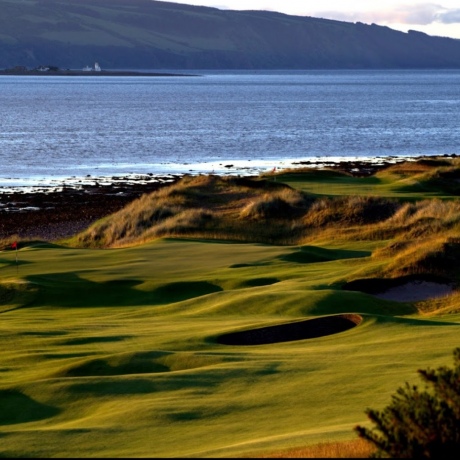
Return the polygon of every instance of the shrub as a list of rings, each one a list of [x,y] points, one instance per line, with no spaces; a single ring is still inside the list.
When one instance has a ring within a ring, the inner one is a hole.
[[[441,367],[436,370],[419,370],[418,372],[425,383],[425,388],[422,392],[416,385],[412,386],[407,383],[392,396],[392,402],[382,411],[367,409],[366,413],[368,417],[376,426],[370,429],[357,425],[355,429],[360,437],[372,443],[377,449],[371,457],[422,458],[460,458],[460,348],[455,348],[454,353],[454,368]]]

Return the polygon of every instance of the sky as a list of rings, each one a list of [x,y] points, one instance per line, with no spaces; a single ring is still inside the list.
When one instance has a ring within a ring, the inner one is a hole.
[[[243,10],[262,10],[279,12],[291,15],[308,16],[351,22],[373,23],[401,31],[416,30],[432,35],[456,38],[460,39],[460,0],[439,0],[434,2],[419,0],[380,0],[376,1],[368,0],[295,0],[168,0],[177,3],[214,7],[220,9]]]

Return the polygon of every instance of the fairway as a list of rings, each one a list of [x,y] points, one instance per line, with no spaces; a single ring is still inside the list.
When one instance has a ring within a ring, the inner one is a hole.
[[[417,313],[413,305],[341,288],[348,280],[358,279],[384,262],[370,256],[381,243],[373,241],[328,241],[315,245],[294,246],[164,238],[148,243],[120,249],[77,249],[40,242],[25,242],[19,251],[0,252],[0,431],[2,456],[20,457],[222,457],[255,456],[278,449],[315,444],[323,441],[356,439],[353,426],[366,423],[365,408],[384,408],[396,388],[408,381],[419,385],[416,369],[450,364],[453,348],[459,345],[460,313],[425,316]],[[257,344],[223,343],[230,334],[340,315],[361,319],[345,330],[321,336]]]

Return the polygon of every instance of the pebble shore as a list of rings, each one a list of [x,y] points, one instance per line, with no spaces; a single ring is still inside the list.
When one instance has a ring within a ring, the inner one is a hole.
[[[34,191],[9,190],[5,192],[0,191],[0,239],[15,237],[22,238],[35,238],[47,241],[54,241],[71,236],[83,230],[97,220],[121,209],[143,194],[152,192],[172,182],[149,182],[147,183],[119,183],[115,184],[86,186],[79,188],[66,187],[60,191],[42,189]]]
[[[0,239],[16,238],[35,238],[47,241],[55,241],[72,236],[85,229],[94,222],[121,209],[138,197],[180,180],[183,175],[170,175],[156,178],[151,177],[147,180],[130,180],[99,183],[92,180],[92,184],[65,186],[60,189],[39,187],[32,190],[23,190],[19,187],[7,189],[0,188]],[[418,160],[424,157],[389,158],[385,160],[376,162],[371,160],[335,161],[309,161],[299,162],[295,167],[312,167],[337,169],[350,174],[363,177],[371,175],[397,162]],[[442,158],[457,158],[456,154],[440,156]]]

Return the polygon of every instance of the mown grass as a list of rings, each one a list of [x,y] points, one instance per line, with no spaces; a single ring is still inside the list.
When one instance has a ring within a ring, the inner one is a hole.
[[[460,317],[458,290],[444,297],[414,303],[385,300],[364,292],[343,290],[344,284],[357,279],[421,274],[446,277],[454,284],[458,282],[457,201],[453,195],[440,201],[412,191],[410,197],[359,194],[357,179],[348,196],[318,195],[263,178],[233,180],[207,176],[186,179],[180,185],[149,195],[70,240],[56,244],[22,240],[18,254],[8,249],[0,253],[0,454],[12,457],[296,457],[353,458],[369,456],[370,448],[357,439],[353,426],[366,424],[365,408],[384,408],[397,388],[406,381],[418,384],[417,369],[450,364],[452,349],[458,344]],[[364,320],[350,330],[317,338],[258,345],[224,345],[218,341],[222,334],[338,314],[359,314]],[[213,218],[189,218],[184,213],[196,207]],[[446,166],[436,164],[423,175]],[[172,230],[182,214],[182,227]],[[254,232],[245,239],[244,230]]]

